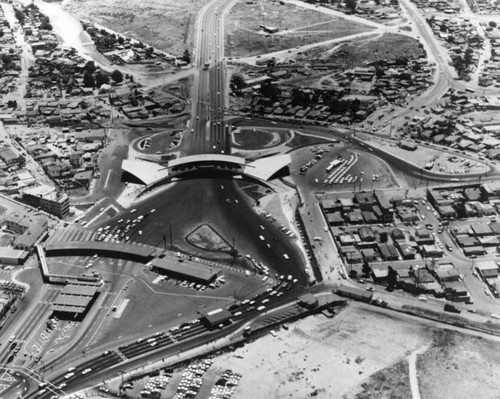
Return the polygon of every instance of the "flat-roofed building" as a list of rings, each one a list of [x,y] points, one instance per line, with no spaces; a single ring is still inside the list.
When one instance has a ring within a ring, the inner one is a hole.
[[[0,247],[0,264],[21,265],[25,262],[29,255],[28,251],[4,247]]]
[[[76,319],[81,320],[87,313],[94,302],[98,295],[98,290],[101,284],[99,283],[70,283],[65,286],[51,305],[51,310],[59,317],[66,319]]]
[[[499,268],[498,264],[494,261],[479,261],[481,262],[477,262],[475,266],[477,270],[483,278],[493,278],[498,277],[499,273]]]
[[[46,216],[41,215],[37,215],[33,212],[26,213],[13,213],[6,217],[4,221],[6,228],[16,234],[17,234],[13,242],[13,249],[29,251],[33,248],[36,243],[44,237],[47,232],[48,225]]]
[[[225,324],[229,323],[232,316],[231,311],[230,313],[227,309],[220,308],[209,311],[201,310],[198,312],[201,316],[202,322],[210,328],[218,326],[221,324]]]
[[[171,259],[163,259],[155,258],[149,263],[153,271],[181,280],[186,280],[206,285],[212,283],[220,273],[220,270],[211,266],[187,260],[180,262],[179,260]]]
[[[54,187],[43,185],[45,186],[39,186],[27,189],[23,191],[21,197],[23,201],[28,204],[41,209],[60,218],[63,218],[69,215],[69,196],[65,193],[59,192]]]

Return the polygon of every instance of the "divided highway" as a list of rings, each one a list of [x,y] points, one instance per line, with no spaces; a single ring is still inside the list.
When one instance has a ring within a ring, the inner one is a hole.
[[[223,119],[223,115],[226,103],[225,98],[225,66],[223,61],[224,53],[224,40],[223,17],[230,7],[233,0],[216,0],[206,5],[201,11],[196,22],[196,43],[194,57],[194,63],[198,70],[195,74],[192,95],[192,114],[187,137],[185,138],[186,144],[183,149],[184,155],[188,155],[208,153],[219,153],[228,151],[225,144],[225,127]]]

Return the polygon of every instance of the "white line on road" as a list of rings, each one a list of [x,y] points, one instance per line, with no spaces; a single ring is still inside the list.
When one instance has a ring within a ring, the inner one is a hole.
[[[108,185],[109,181],[113,171],[113,169],[110,169],[108,172],[104,187],[104,189],[106,189]]]

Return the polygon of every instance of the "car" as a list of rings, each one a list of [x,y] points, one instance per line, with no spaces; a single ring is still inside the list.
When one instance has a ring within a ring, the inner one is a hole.
[[[87,369],[83,370],[81,374],[84,375],[85,375],[91,372],[92,369],[90,368],[85,368]]]

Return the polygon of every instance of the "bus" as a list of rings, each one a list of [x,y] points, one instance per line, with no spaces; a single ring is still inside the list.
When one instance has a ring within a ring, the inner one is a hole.
[[[337,159],[331,162],[330,163],[327,168],[326,171],[329,172],[334,168],[339,165],[344,161]]]

